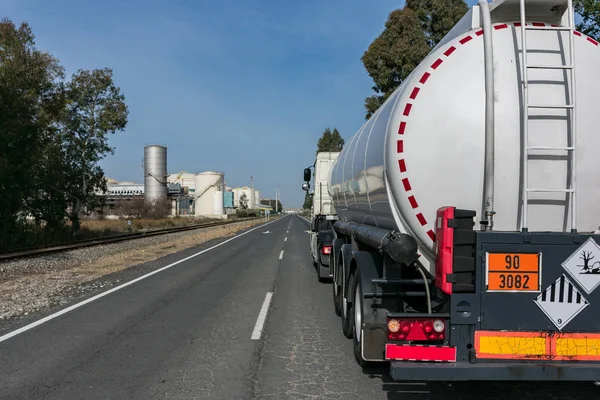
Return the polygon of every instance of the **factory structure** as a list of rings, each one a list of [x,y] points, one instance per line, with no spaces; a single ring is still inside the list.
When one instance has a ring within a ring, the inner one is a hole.
[[[168,173],[167,164],[167,147],[159,145],[152,145],[144,147],[144,157],[142,165],[144,174],[144,183],[140,184],[132,182],[121,182],[108,178],[107,183],[107,191],[103,193],[111,210],[129,202],[143,199],[145,205],[168,204],[171,209],[171,216],[200,216],[214,218],[225,218],[229,215],[236,214],[237,210],[249,210],[274,211],[274,207],[269,206],[271,200],[260,198],[260,191],[252,187],[243,187],[233,188],[226,186],[224,173],[216,171]]]

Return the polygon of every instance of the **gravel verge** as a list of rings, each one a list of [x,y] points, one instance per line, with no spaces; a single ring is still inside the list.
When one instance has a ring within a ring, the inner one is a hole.
[[[266,222],[262,220],[246,221],[223,226],[198,229],[110,244],[90,247],[32,258],[0,262],[0,320],[3,324],[15,322],[36,313],[67,304],[74,299],[120,283],[120,279],[103,280],[103,277],[121,272],[131,268],[202,244],[212,240],[234,235],[238,232]]]

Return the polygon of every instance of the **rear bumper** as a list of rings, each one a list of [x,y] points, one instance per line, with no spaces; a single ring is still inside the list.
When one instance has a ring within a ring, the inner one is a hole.
[[[467,362],[445,363],[391,361],[390,366],[390,374],[394,380],[399,381],[522,381],[600,381],[600,363],[545,363],[528,364],[522,363],[471,363]]]

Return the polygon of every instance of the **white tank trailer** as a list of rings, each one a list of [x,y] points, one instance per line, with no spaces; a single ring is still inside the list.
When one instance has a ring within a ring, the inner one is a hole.
[[[519,1],[493,1],[490,6],[493,29],[493,111],[486,108],[486,91],[484,41],[478,13],[469,12],[348,142],[332,169],[330,191],[339,218],[344,221],[352,221],[410,234],[418,240],[421,259],[429,271],[433,271],[436,210],[446,204],[477,211],[478,222],[483,217],[487,117],[491,119],[494,136],[493,151],[493,226],[495,230],[513,231],[521,229],[523,218],[523,173],[528,172],[528,188],[551,188],[557,192],[529,192],[528,225],[530,231],[570,231],[572,224],[568,218],[570,178],[567,174],[569,161],[568,150],[530,150],[529,161],[525,172],[521,160],[523,149],[523,99],[521,85],[521,29],[518,25]],[[543,105],[576,104],[575,124],[577,134],[575,166],[577,181],[575,228],[579,231],[596,231],[600,223],[600,170],[597,157],[600,147],[598,100],[600,91],[600,81],[597,77],[600,55],[598,43],[583,35],[576,35],[574,41],[576,76],[576,97],[573,101],[567,97],[569,83],[565,70],[533,69],[528,70],[530,104]],[[529,109],[528,147],[563,147],[574,146],[568,130],[566,108],[544,109]],[[528,52],[527,63],[533,65],[569,65],[568,32],[527,31],[528,48],[543,50]],[[561,18],[548,12],[548,5],[557,1],[529,1],[527,15],[545,25],[564,24]]]
[[[600,279],[568,273],[566,261],[584,252],[600,260],[600,236],[594,234],[600,223],[600,131],[600,80],[598,76],[600,49],[598,42],[574,30],[572,0],[482,0],[469,11],[347,143],[331,169],[329,189],[338,218],[332,252],[334,310],[342,317],[343,334],[353,339],[356,361],[363,366],[372,361],[390,361],[392,378],[406,380],[600,380],[600,364],[586,364],[589,360],[600,361],[600,356],[591,349],[578,351],[547,346],[541,355],[518,353],[533,336],[545,333],[585,332],[600,340],[593,304],[600,303],[600,290],[589,291]],[[559,285],[586,296],[590,309],[575,318],[544,295]],[[519,259],[534,259],[527,267],[528,272],[519,271]],[[496,347],[482,347],[486,343],[501,343]],[[448,369],[432,360],[447,362]],[[580,289],[574,289],[573,282],[581,283]]]
[[[167,148],[159,145],[150,145],[144,147],[144,161],[143,165],[144,171],[144,194],[145,202],[149,203],[153,203],[167,198],[168,191],[167,184]]]

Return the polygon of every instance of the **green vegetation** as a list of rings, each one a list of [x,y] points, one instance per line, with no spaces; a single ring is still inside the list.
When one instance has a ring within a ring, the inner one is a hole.
[[[372,89],[377,93],[365,99],[366,117],[368,120],[393,92],[410,74],[413,70],[427,55],[468,10],[466,3],[462,0],[407,0],[404,8],[396,10],[390,13],[383,32],[373,41],[361,59],[366,70],[375,83]]]
[[[6,18],[0,21],[0,188],[0,250],[22,246],[38,236],[62,236],[67,227],[72,237],[80,234],[80,217],[101,207],[101,198],[94,194],[106,187],[106,180],[98,162],[114,150],[108,144],[108,136],[124,129],[127,123],[128,110],[119,88],[113,84],[112,69],[80,70],[69,79],[65,79],[64,69],[55,57],[36,48],[34,32],[26,22],[18,26]]]
[[[322,135],[319,139],[317,143],[317,149],[316,153],[323,152],[340,152],[343,148],[345,142],[336,127],[332,132],[330,128],[326,128]]]
[[[575,12],[581,16],[581,22],[577,24],[577,29],[583,33],[597,40],[600,40],[600,0],[575,0],[573,1]]]

